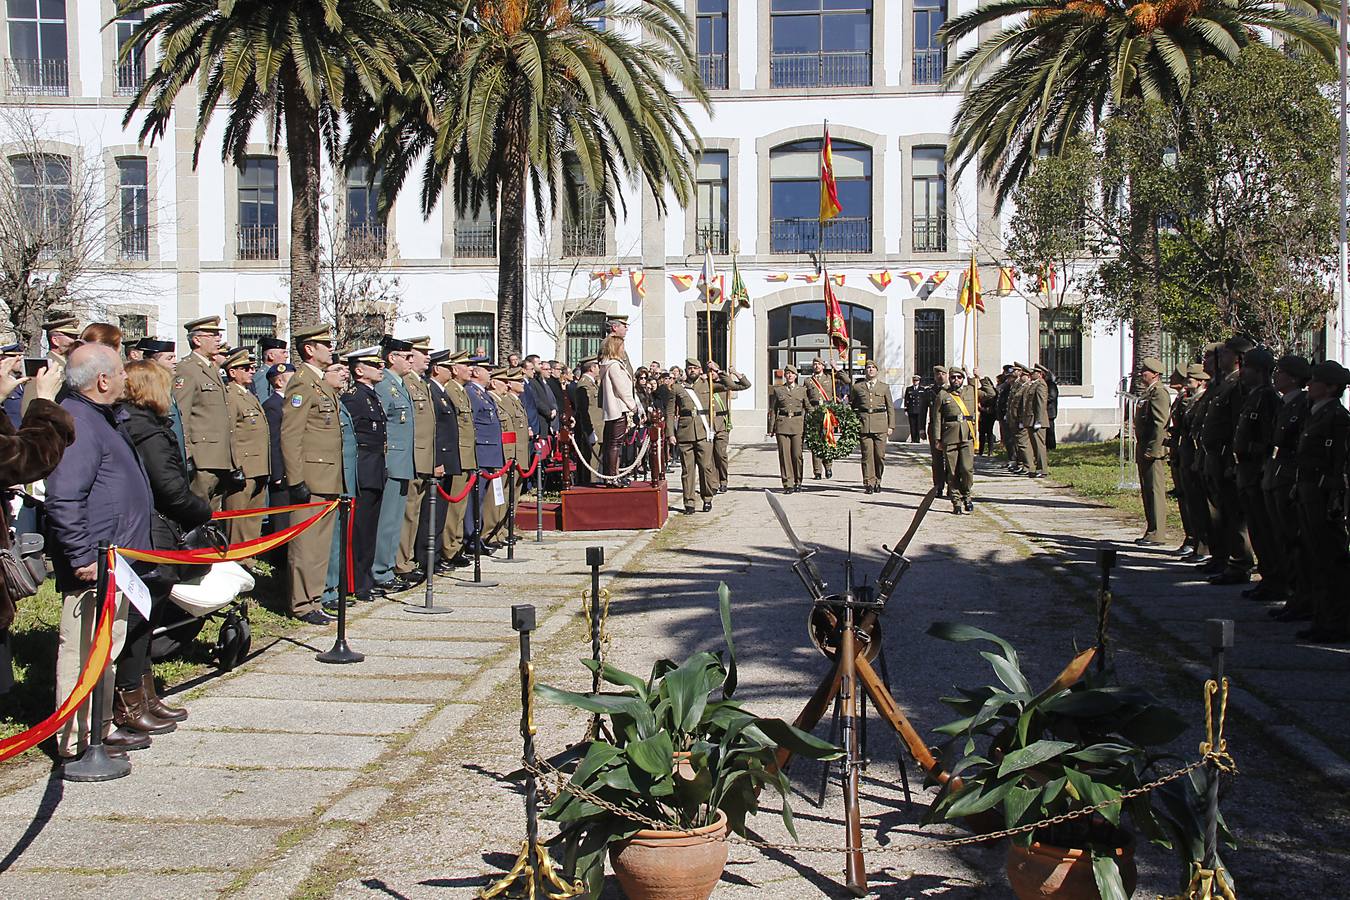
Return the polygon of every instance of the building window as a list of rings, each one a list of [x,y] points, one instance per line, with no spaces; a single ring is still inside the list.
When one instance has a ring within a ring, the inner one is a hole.
[[[872,0],[772,0],[771,11],[772,53],[770,64],[771,87],[794,88],[845,86],[866,86],[872,84]]]
[[[238,257],[242,260],[277,260],[279,238],[277,196],[277,161],[274,156],[246,157],[238,173]]]
[[[133,96],[138,93],[145,79],[144,46],[136,46],[125,59],[121,59],[120,54],[122,50],[130,42],[135,31],[144,22],[144,11],[134,10],[119,16],[115,24],[115,37],[118,56],[116,57],[114,91],[117,96]]]
[[[263,337],[276,337],[276,317],[269,314],[241,314],[237,317],[237,347],[257,350],[258,343]]]
[[[368,162],[358,161],[350,166],[347,173],[346,204],[346,238],[349,251],[358,258],[380,259],[386,255],[387,239],[386,225],[379,212],[378,205],[382,182],[382,171],[372,168]]]
[[[462,352],[494,358],[495,336],[495,326],[493,313],[467,312],[455,314],[454,321],[455,348],[457,352]]]
[[[606,316],[602,311],[585,311],[574,314],[566,323],[566,364],[570,367],[575,367],[583,360],[597,356],[604,339]]]
[[[1200,348],[1178,338],[1164,329],[1160,334],[1159,358],[1164,364],[1165,371],[1170,374],[1174,369],[1179,368],[1184,372],[1191,362],[1202,362]]]
[[[14,157],[10,160],[20,203],[22,218],[18,224],[22,232],[20,238],[27,248],[35,251],[41,259],[57,258],[70,249],[72,223],[71,162],[69,158],[55,155]]]
[[[69,92],[69,75],[65,0],[7,0],[10,51],[6,69],[7,92],[17,94],[67,96]]]
[[[565,169],[562,226],[564,257],[603,256],[606,251],[606,218],[604,205],[588,187],[575,156],[569,154],[564,164]]]
[[[702,252],[706,246],[715,254],[724,255],[728,252],[729,222],[729,153],[725,151],[706,151],[700,156],[697,168],[696,201],[696,252]]]
[[[773,253],[800,254],[823,250],[828,253],[869,253],[872,249],[872,151],[868,146],[832,139],[833,166],[842,213],[826,223],[822,234],[819,218],[821,139],[809,139],[775,147],[770,154],[770,248]]]
[[[1054,374],[1055,380],[1062,385],[1083,385],[1083,339],[1081,310],[1066,308],[1041,311],[1039,330],[1039,362]]]
[[[727,366],[728,334],[727,315],[725,311],[714,307],[711,311],[711,342],[712,360],[725,370]],[[696,316],[696,329],[695,346],[689,355],[706,362],[709,350],[709,311],[706,305],[699,307]]]
[[[129,347],[148,336],[148,316],[144,314],[119,314],[117,318],[123,347]]]
[[[935,36],[945,21],[947,13],[947,0],[913,0],[913,84],[918,85],[935,85],[941,83],[946,67],[946,46]]]
[[[912,156],[912,187],[913,247],[916,252],[946,252],[947,246],[945,148],[938,146],[915,147]]]
[[[119,216],[118,251],[120,259],[133,260],[145,260],[149,258],[148,191],[148,166],[145,157],[123,157],[116,160],[119,179]]]
[[[700,75],[706,87],[710,89],[726,89],[728,85],[728,0],[697,0],[697,50]]]
[[[497,252],[495,210],[485,203],[477,212],[471,209],[463,210],[457,217],[454,224],[454,255],[458,258],[495,258]]]
[[[840,303],[851,340],[847,360],[831,349],[825,320],[824,299],[793,304],[770,310],[768,318],[768,359],[770,371],[780,370],[789,363],[806,373],[811,372],[811,361],[819,356],[826,364],[837,362],[850,374],[850,378],[839,382],[846,388],[853,372],[861,370],[861,360],[873,358],[874,328],[872,311],[856,304]]]
[[[941,309],[920,309],[915,311],[914,322],[914,357],[915,373],[920,375],[925,384],[931,383],[934,366],[944,365],[945,347],[945,315]]]

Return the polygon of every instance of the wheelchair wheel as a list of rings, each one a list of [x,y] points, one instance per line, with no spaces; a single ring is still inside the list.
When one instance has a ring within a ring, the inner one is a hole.
[[[195,618],[174,603],[164,603],[162,612],[156,611],[154,624],[157,629],[167,629],[162,633],[155,635],[151,641],[150,651],[152,660],[158,662],[178,655],[196,639],[204,624],[204,618]]]

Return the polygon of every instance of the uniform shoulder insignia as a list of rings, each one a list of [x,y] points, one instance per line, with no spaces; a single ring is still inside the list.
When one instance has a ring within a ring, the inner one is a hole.
[[[292,396],[290,402],[292,407],[298,408],[302,405],[303,401],[302,395],[297,393]]]
[[[182,388],[185,384],[185,378],[182,376],[177,376],[174,380],[174,388]]]

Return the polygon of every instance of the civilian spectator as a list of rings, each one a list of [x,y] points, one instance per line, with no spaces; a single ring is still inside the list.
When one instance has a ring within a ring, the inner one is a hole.
[[[99,343],[111,347],[120,352],[122,343],[122,332],[118,326],[108,323],[92,323],[84,329],[80,336],[79,341],[86,343]]]
[[[623,338],[616,329],[603,342],[599,356],[601,367],[601,394],[604,417],[602,458],[604,475],[617,475],[621,447],[630,427],[639,416],[632,375],[626,364],[627,358]],[[626,334],[626,320],[621,330]]]

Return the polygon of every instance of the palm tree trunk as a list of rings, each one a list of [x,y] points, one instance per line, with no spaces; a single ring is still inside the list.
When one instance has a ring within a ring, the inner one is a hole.
[[[288,64],[283,74],[286,140],[292,196],[290,231],[290,328],[293,335],[297,329],[319,322],[319,222],[321,150],[317,111],[308,103],[293,66]]]
[[[1132,324],[1133,348],[1130,390],[1141,391],[1144,385],[1137,376],[1145,357],[1158,357],[1161,353],[1161,315],[1159,301],[1159,267],[1161,263],[1158,248],[1157,214],[1150,203],[1131,201],[1130,222],[1131,241],[1140,261],[1141,276],[1137,281]]]
[[[513,108],[503,120],[509,123],[504,150],[505,163],[499,197],[499,260],[497,322],[497,360],[504,360],[510,352],[523,352],[523,340],[526,245],[526,158],[518,116],[512,115]]]

